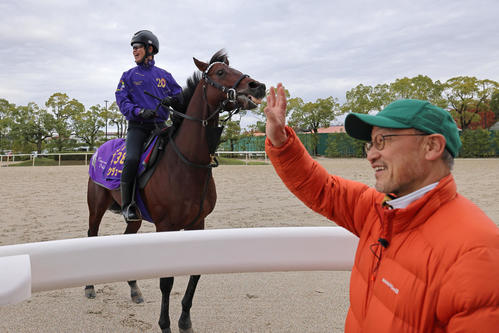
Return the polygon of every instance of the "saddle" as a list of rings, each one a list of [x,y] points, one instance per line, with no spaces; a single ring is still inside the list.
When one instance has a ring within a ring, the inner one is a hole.
[[[108,189],[113,190],[120,187],[120,180],[126,154],[126,143],[124,138],[118,138],[108,141],[100,146],[92,156],[89,171],[89,175],[94,182]],[[137,189],[143,189],[152,175],[163,152],[168,142],[170,136],[168,131],[173,131],[173,127],[165,127],[154,131],[145,143],[137,172]]]

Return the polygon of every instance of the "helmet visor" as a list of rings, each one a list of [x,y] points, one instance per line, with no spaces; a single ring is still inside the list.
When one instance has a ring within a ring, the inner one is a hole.
[[[133,49],[137,49],[145,47],[146,46],[142,43],[133,43],[132,46]]]

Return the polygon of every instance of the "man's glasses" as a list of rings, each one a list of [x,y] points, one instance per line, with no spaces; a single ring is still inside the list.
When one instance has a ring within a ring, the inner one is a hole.
[[[383,149],[385,145],[385,138],[391,137],[404,136],[426,136],[430,134],[424,133],[415,133],[413,134],[393,134],[385,135],[379,134],[375,136],[373,141],[366,142],[364,145],[364,150],[366,154],[368,153],[373,146],[379,151],[383,150]]]
[[[143,44],[139,43],[134,43],[133,45],[132,43],[132,47],[135,51],[135,49],[143,48],[144,46]]]

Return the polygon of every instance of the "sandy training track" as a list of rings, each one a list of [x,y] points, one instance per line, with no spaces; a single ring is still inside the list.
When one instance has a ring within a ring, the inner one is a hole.
[[[289,272],[285,273],[262,273],[207,275],[201,277],[192,310],[193,327],[196,332],[288,332],[342,332],[344,319],[348,308],[348,286],[349,272]],[[87,181],[87,166],[68,166],[64,167],[0,167],[0,246],[21,243],[81,237],[86,237],[87,227],[86,187]],[[86,300],[82,287],[33,294],[32,298],[19,304],[0,307],[0,332],[158,332],[160,301],[159,280],[139,281],[146,303],[138,305],[132,303],[129,297],[129,289],[126,283],[96,285],[97,299]],[[215,211],[205,220],[208,229],[224,228],[278,227],[295,226],[330,226],[331,222],[311,211],[289,193],[275,173],[271,165],[265,166],[221,166],[214,170],[218,199]],[[456,160],[454,174],[459,192],[474,202],[499,225],[499,159]],[[373,185],[373,173],[365,159],[318,159],[332,173]],[[176,277],[170,307],[173,332],[181,309],[180,303],[188,277]],[[106,213],[100,229],[100,235],[121,234],[126,226],[120,216]],[[153,224],[144,221],[141,232],[154,232]]]

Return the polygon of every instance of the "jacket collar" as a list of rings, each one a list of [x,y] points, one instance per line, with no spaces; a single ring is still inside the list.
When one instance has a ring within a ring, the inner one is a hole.
[[[382,228],[387,237],[391,234],[395,234],[412,229],[422,224],[444,204],[454,198],[457,194],[457,188],[453,177],[450,173],[449,175],[441,179],[436,187],[432,190],[428,192],[422,197],[416,200],[404,209],[392,209],[382,205],[377,205],[378,213],[382,221]]]
[[[404,208],[408,207],[411,203],[422,197],[428,192],[429,192],[433,189],[438,185],[438,182],[435,182],[406,195],[386,201],[385,204],[386,204],[393,208]]]
[[[149,61],[148,60],[147,65],[145,61],[140,64],[136,65],[140,68],[143,69],[148,69],[154,67],[155,63],[154,59],[153,59]]]

